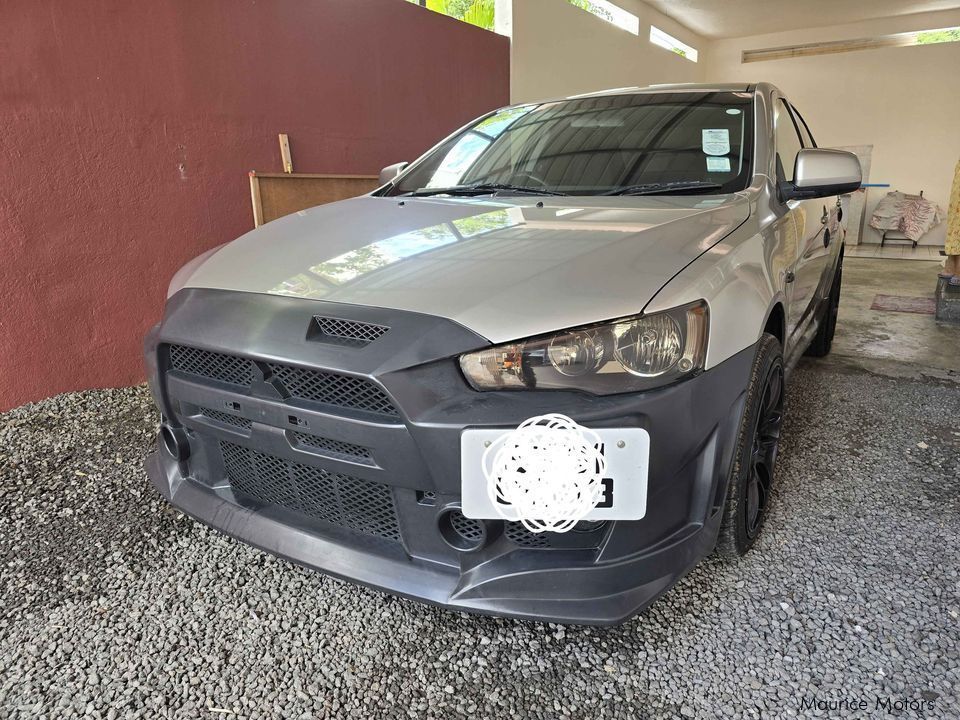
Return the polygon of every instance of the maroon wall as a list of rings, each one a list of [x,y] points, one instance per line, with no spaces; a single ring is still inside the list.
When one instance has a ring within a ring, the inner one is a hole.
[[[168,279],[183,262],[211,247],[238,236],[252,226],[247,170],[280,171],[277,133],[288,132],[297,171],[372,175],[389,162],[412,159],[441,137],[481,112],[509,102],[509,40],[398,0],[83,0],[4,0],[0,18],[0,410],[68,390],[132,384],[142,380],[141,336],[159,317]]]

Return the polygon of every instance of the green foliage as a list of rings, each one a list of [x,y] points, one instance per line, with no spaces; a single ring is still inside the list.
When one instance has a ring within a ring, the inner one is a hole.
[[[947,42],[956,42],[960,41],[960,27],[916,33],[916,44],[920,45],[925,44],[931,44]]]
[[[569,3],[579,8],[610,22],[613,22],[613,16],[605,9],[596,5],[589,0],[568,0]]]
[[[494,30],[495,0],[427,0],[426,7],[431,10],[488,30]]]
[[[466,10],[461,18],[463,21],[488,30],[493,30],[495,17],[495,0],[474,0],[467,10]]]
[[[432,11],[447,15],[450,14],[449,10],[452,3],[450,0],[427,0],[426,7]]]
[[[463,19],[464,14],[469,10],[473,0],[428,0],[427,6],[431,9],[458,19]]]

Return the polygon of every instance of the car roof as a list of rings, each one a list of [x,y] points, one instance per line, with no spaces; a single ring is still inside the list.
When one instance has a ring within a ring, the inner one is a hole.
[[[659,84],[642,87],[629,87],[615,88],[570,96],[564,99],[577,99],[613,95],[640,94],[646,94],[674,92],[754,92],[756,84],[742,83],[713,83],[709,84],[695,83],[677,83],[675,84]]]

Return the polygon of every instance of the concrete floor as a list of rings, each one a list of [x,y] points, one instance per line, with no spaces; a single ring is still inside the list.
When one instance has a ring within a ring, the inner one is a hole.
[[[889,241],[883,246],[876,244],[866,244],[847,246],[846,251],[846,258],[857,257],[912,260],[921,261],[936,261],[942,265],[944,259],[939,253],[943,249],[941,245],[918,245],[915,249],[910,243],[895,242]]]
[[[842,293],[836,335],[828,362],[855,364],[877,373],[899,377],[933,377],[953,380],[960,383],[960,327],[939,323],[930,315],[870,310],[876,294],[933,298],[939,262],[906,262],[883,259],[845,258]]]

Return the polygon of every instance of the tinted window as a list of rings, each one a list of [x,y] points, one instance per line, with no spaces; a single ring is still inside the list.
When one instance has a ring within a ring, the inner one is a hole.
[[[398,194],[426,189],[490,183],[516,185],[578,195],[600,194],[635,185],[652,183],[703,182],[721,185],[708,192],[732,192],[746,188],[751,178],[752,134],[752,96],[748,93],[708,93],[641,94],[595,97],[508,108],[490,116],[446,142],[418,162],[389,193]]]
[[[802,145],[792,118],[789,113],[785,101],[781,100],[775,104],[775,115],[774,119],[775,127],[778,180],[792,180],[794,176],[794,168],[797,155],[802,147]]]

